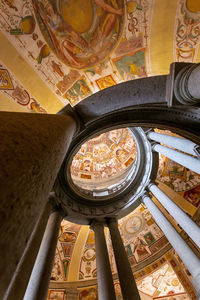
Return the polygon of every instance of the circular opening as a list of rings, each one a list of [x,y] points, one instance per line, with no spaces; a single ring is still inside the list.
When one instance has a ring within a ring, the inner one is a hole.
[[[85,142],[74,156],[70,168],[71,183],[74,188],[86,194],[91,191],[93,197],[102,197],[110,195],[125,186],[128,177],[135,177],[133,175],[136,170],[138,149],[132,131],[126,128],[121,129],[116,129],[101,134]]]

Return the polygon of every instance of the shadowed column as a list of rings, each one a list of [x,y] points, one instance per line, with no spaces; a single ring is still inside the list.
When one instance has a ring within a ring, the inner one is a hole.
[[[116,219],[109,219],[108,221],[108,225],[110,232],[115,259],[117,267],[120,284],[123,297],[124,300],[139,300],[140,298],[136,283],[133,274],[127,255],[124,247],[118,227],[118,223]]]
[[[42,300],[46,299],[48,292],[48,288],[51,274],[54,260],[56,247],[59,233],[60,226],[62,219],[62,215],[60,211],[53,211],[50,216],[47,225],[37,257],[30,279],[24,298],[24,300]]]
[[[116,300],[115,292],[114,287],[111,269],[110,264],[107,247],[104,232],[104,227],[103,223],[93,221],[91,227],[95,234],[96,259],[97,265],[97,270],[98,292],[98,296],[100,300]]]
[[[0,112],[0,193],[1,197],[0,206],[0,255],[2,259],[0,261],[0,299],[2,299],[4,294],[7,289],[18,264],[23,254],[40,214],[44,207],[66,153],[76,129],[76,123],[72,117],[60,115],[51,115],[22,113]]]

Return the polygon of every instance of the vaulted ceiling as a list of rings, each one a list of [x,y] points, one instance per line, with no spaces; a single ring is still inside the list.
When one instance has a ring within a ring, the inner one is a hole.
[[[175,61],[198,62],[200,57],[199,45],[200,39],[200,5],[198,0],[137,0],[133,1],[113,0],[92,0],[76,1],[70,0],[66,1],[58,0],[2,0],[0,4],[0,109],[2,110],[56,113],[65,105],[69,103],[73,106],[91,94],[120,82],[143,77],[169,73],[170,63]]]

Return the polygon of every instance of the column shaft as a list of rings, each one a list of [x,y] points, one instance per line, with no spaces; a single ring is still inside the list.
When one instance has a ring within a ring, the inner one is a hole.
[[[124,300],[135,300],[140,299],[139,293],[137,287],[133,274],[127,255],[124,247],[118,227],[118,224],[116,220],[112,219],[108,221],[109,230],[110,230],[111,237],[115,259],[117,267],[120,284],[123,297]]]
[[[47,225],[38,254],[31,276],[24,298],[24,300],[44,300],[47,296],[49,283],[54,259],[57,242],[60,226],[62,219],[62,215],[60,211],[56,211],[51,213]]]
[[[148,188],[164,207],[175,220],[183,229],[189,236],[197,245],[199,248],[200,246],[200,229],[198,225],[177,205],[163,192],[154,184],[150,184]]]
[[[148,134],[148,138],[150,138],[150,139],[163,144],[174,148],[187,153],[190,154],[197,156],[196,152],[194,150],[195,146],[198,146],[194,143],[186,139],[168,135],[166,134],[162,134],[155,132],[149,132]]]
[[[194,286],[198,293],[198,297],[200,297],[200,261],[198,257],[197,257],[186,243],[181,237],[171,224],[158,208],[148,196],[144,195],[143,197],[143,201],[144,203],[147,207],[152,215],[154,219],[161,229],[169,241],[170,243],[178,254],[189,271],[192,274]]]
[[[41,212],[46,203],[56,177],[76,129],[76,123],[71,117],[60,115],[52,115],[21,113],[0,112],[0,139],[1,143],[0,150],[0,193],[1,197],[0,206],[0,257],[5,258],[0,260],[0,279],[1,283],[0,290],[0,299],[2,299],[9,285],[18,264],[23,254],[29,239]]]
[[[50,214],[52,210],[52,204],[48,201],[45,206],[35,227],[28,242],[27,246],[19,263],[16,270],[14,275],[6,292],[4,296],[3,300],[12,300],[16,298],[19,300],[23,300],[24,295],[28,284],[35,261],[40,247],[41,242],[47,223]]]
[[[185,154],[180,152],[163,146],[158,144],[154,144],[152,148],[153,150],[160,153],[176,162],[185,167],[199,174],[200,174],[200,160],[191,156]]]
[[[100,300],[116,300],[115,292],[114,287],[111,269],[110,264],[107,247],[104,232],[104,227],[102,223],[98,223],[94,222],[92,224],[92,229],[94,230],[95,234],[96,257],[97,268],[98,296]]]

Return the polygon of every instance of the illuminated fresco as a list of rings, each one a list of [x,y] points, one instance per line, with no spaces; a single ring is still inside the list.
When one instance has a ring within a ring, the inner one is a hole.
[[[176,31],[175,41],[176,49],[176,60],[180,62],[195,62],[199,46],[200,38],[200,6],[199,1],[193,0],[180,0],[177,8]]]
[[[40,113],[47,113],[47,112],[34,98],[27,90],[10,70],[0,61],[0,92],[4,94],[13,101],[19,105],[24,107],[27,111],[31,112]]]
[[[83,252],[80,265],[79,276],[79,280],[95,278],[97,277],[96,262],[96,252],[95,245],[94,232],[91,230],[90,229],[88,236]]]
[[[78,300],[98,300],[98,293],[97,286],[93,286],[91,287],[87,287],[80,289],[79,288],[79,293]]]
[[[153,0],[140,1],[106,0],[80,0],[76,1],[70,0],[66,1],[60,0],[34,0],[14,1],[1,0],[0,5],[0,30],[16,49],[16,56],[20,55],[31,67],[53,93],[56,98],[64,105],[69,103],[73,106],[88,96],[102,89],[129,79],[143,77],[150,73],[150,64],[149,54],[151,22],[153,11]],[[20,71],[20,65],[15,65]]]
[[[174,299],[185,299],[189,300],[190,299],[185,292],[185,291],[179,280],[176,275],[169,263],[165,263],[163,266],[149,275],[145,277],[140,281],[137,281],[137,286],[139,290],[139,291],[143,292],[144,295],[148,295],[152,297],[154,299],[158,299],[158,297],[174,296],[178,295],[179,296],[185,296],[183,297],[179,297]]]
[[[180,195],[182,196],[189,202],[196,207],[199,207],[200,203],[200,175],[188,169],[168,158],[163,155],[159,154],[159,167],[157,175],[157,180],[165,184]],[[157,130],[155,131],[166,134],[177,136],[173,133],[169,131]]]
[[[49,0],[33,0],[33,4],[36,16],[41,30],[47,42],[50,47],[60,60],[61,60],[67,65],[74,68],[81,69],[89,67],[100,62],[112,52],[120,37],[123,27],[123,19],[124,11],[123,6],[124,2],[122,0],[118,0],[106,2],[103,0],[80,0],[76,1],[72,0],[65,1],[61,0],[57,1]]]
[[[51,289],[48,291],[48,295],[47,300],[64,300],[66,299],[65,290],[57,290],[57,289],[55,290]]]
[[[113,178],[122,174],[133,164],[136,158],[137,153],[136,144],[129,130],[127,129],[119,129],[104,133],[90,140],[81,146],[81,148],[75,156],[72,163],[71,168],[71,173],[73,181],[78,185],[87,188],[87,182],[94,182],[95,188],[98,188],[99,181],[108,179]]]
[[[120,230],[124,243],[129,260],[132,266],[138,263],[147,259],[154,254],[168,243],[167,239],[165,237],[160,229],[154,221],[149,211],[142,204],[133,212],[119,221],[120,226]]]
[[[53,268],[51,276],[51,280],[56,281],[67,281],[68,272],[70,263],[70,261],[73,251],[79,232],[81,226],[76,224],[71,223],[67,221],[63,220],[61,225],[56,251],[56,255],[55,255]]]

